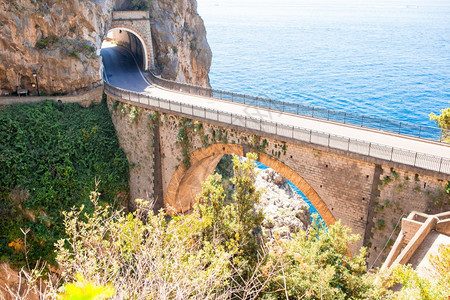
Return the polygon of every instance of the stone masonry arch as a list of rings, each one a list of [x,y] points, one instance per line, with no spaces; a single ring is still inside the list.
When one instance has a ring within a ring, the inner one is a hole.
[[[195,202],[195,197],[201,190],[201,183],[213,172],[221,158],[226,154],[234,154],[240,156],[245,156],[244,147],[240,145],[220,143],[222,144],[214,144],[207,147],[196,150],[190,155],[191,166],[187,168],[182,164],[178,167],[173,175],[169,184],[165,200],[166,210],[178,213],[184,212],[190,210]],[[258,153],[258,161],[267,166],[273,169],[289,180],[302,191],[318,211],[328,226],[334,224],[336,220],[326,204],[312,187],[298,174],[288,166],[280,161],[264,153]]]
[[[113,19],[110,27],[108,31],[109,32],[113,30],[122,30],[130,33],[137,37],[141,43],[144,53],[144,69],[146,70],[154,68],[154,59],[152,42],[151,29],[150,19],[148,11],[113,11]]]

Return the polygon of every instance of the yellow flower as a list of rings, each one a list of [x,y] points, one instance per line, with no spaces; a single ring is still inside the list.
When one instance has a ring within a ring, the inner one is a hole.
[[[91,282],[85,280],[81,274],[76,274],[75,276],[77,281],[72,283],[64,284],[65,293],[57,297],[62,300],[100,300],[109,298],[113,296],[115,292],[114,288],[110,286],[105,286],[97,285]]]

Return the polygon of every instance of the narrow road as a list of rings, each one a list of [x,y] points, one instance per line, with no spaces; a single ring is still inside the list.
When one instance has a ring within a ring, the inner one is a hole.
[[[124,48],[111,46],[107,48],[102,49],[101,53],[108,81],[110,84],[120,88],[137,92],[160,98],[222,111],[234,114],[261,119],[291,126],[296,126],[305,129],[319,131],[325,133],[397,148],[450,159],[450,145],[417,138],[399,135],[392,133],[379,131],[372,129],[355,127],[350,125],[321,120],[260,108],[193,95],[185,94],[165,89],[148,83],[139,69],[132,55]]]

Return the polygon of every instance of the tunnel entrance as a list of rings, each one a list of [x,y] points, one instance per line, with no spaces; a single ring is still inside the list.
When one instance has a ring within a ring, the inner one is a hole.
[[[114,28],[109,31],[106,38],[102,44],[102,49],[106,48],[119,46],[124,48],[128,50],[133,56],[140,70],[143,71],[147,70],[149,66],[147,51],[145,44],[142,38],[135,32],[128,28]]]

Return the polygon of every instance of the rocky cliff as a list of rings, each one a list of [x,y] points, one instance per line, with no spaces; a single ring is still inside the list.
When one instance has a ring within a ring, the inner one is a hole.
[[[206,32],[204,24],[197,12],[197,4],[196,0],[157,0],[151,2],[152,34],[155,51],[155,61],[162,77],[167,79],[205,86],[209,86],[209,81],[208,74],[210,69],[212,54],[206,39]]]
[[[260,170],[255,180],[255,184],[258,188],[262,188],[265,192],[262,196],[258,208],[263,210],[264,216],[264,220],[262,224],[263,233],[271,240],[277,236],[281,238],[290,238],[292,233],[296,233],[300,230],[307,230],[311,222],[311,217],[308,204],[304,201],[302,197],[293,190],[284,177],[272,169],[268,169]]]
[[[98,85],[102,82],[102,59],[97,55],[111,23],[111,11],[115,9],[127,9],[132,0],[69,0],[65,1],[49,0],[1,0],[0,8],[0,94],[13,93],[20,89],[26,89],[35,94],[37,89],[31,85],[36,82],[32,72],[37,72],[40,91],[44,94],[67,93],[75,94]],[[161,68],[163,77],[200,85],[207,85],[211,54],[206,39],[206,32],[201,19],[196,12],[196,0],[187,0],[174,2],[167,0],[153,0],[151,13],[154,20],[154,36],[156,59]]]

